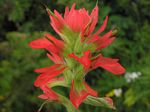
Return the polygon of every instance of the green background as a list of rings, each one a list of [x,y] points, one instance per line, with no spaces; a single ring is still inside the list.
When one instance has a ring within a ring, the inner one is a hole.
[[[39,89],[33,86],[34,81],[38,75],[33,72],[34,69],[40,67],[44,67],[52,64],[52,62],[47,58],[44,50],[34,50],[29,47],[28,44],[31,40],[33,40],[42,36],[44,32],[49,32],[57,37],[58,37],[52,28],[49,24],[49,18],[41,4],[42,3],[46,4],[51,10],[55,9],[62,13],[63,13],[66,5],[70,7],[74,3],[76,3],[76,7],[79,8],[85,7],[90,12],[95,6],[97,0],[0,0],[0,112],[36,112],[42,103],[44,101],[36,97],[43,92]],[[106,15],[109,15],[109,20],[108,25],[106,31],[108,31],[114,27],[118,29],[118,32],[116,41],[108,47],[102,50],[103,55],[109,57],[119,58],[121,63],[126,69],[127,73],[137,72],[141,72],[142,75],[137,78],[129,83],[126,80],[124,76],[116,76],[102,69],[98,69],[89,73],[86,78],[88,84],[93,88],[98,91],[100,96],[104,96],[109,93],[110,95],[114,89],[122,88],[122,95],[119,97],[117,97],[113,94],[111,95],[114,101],[114,103],[117,109],[113,110],[101,107],[95,107],[83,104],[80,107],[81,112],[150,112],[150,0],[100,0],[98,4],[99,8],[99,20],[96,29],[99,28],[102,22]],[[45,105],[42,112],[66,112],[65,108],[58,104],[54,103],[50,103]]]

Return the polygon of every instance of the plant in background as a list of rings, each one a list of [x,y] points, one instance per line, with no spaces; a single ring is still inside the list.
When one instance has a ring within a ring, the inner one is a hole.
[[[105,57],[99,52],[113,42],[115,38],[116,30],[111,30],[102,36],[101,33],[105,30],[108,19],[107,15],[101,26],[95,33],[94,31],[95,27],[98,21],[98,5],[94,8],[90,15],[89,15],[87,10],[83,8],[78,10],[75,9],[75,3],[70,10],[66,6],[64,17],[58,12],[54,9],[54,13],[46,7],[49,16],[51,21],[50,23],[53,28],[56,32],[61,38],[60,40],[56,38],[50,34],[46,33],[42,38],[35,40],[29,43],[32,48],[39,49],[45,49],[49,52],[47,54],[48,58],[54,62],[54,65],[44,68],[39,68],[34,71],[41,74],[36,79],[34,85],[40,88],[43,90],[43,94],[38,97],[44,99],[48,102],[55,101],[60,103],[66,107],[68,112],[74,112],[79,106],[83,102],[92,105],[99,106],[103,106],[111,108],[115,108],[112,99],[108,97],[104,97],[100,98],[98,97],[98,93],[88,86],[85,80],[86,74],[90,71],[100,67],[116,75],[124,74],[125,70],[119,63],[117,59],[113,59]],[[70,95],[69,93],[70,101],[67,97],[60,94],[53,90],[52,88],[57,86],[61,86],[65,87],[70,88]]]
[[[139,76],[143,75],[140,73],[142,72],[133,72],[131,73],[127,72],[124,76],[126,80],[126,82],[130,83],[136,79],[140,77]]]

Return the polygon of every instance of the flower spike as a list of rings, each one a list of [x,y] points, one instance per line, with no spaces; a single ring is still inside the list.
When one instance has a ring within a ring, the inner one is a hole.
[[[46,33],[42,38],[34,40],[29,43],[29,46],[35,49],[45,49],[48,51],[47,56],[54,64],[51,66],[43,68],[39,68],[34,71],[40,74],[34,82],[34,86],[39,87],[44,93],[38,97],[48,101],[54,101],[58,102],[62,104],[66,107],[68,112],[74,112],[74,110],[78,109],[82,102],[96,106],[104,106],[109,108],[114,109],[113,102],[111,98],[105,97],[99,98],[98,93],[88,86],[85,80],[85,77],[89,71],[96,69],[100,67],[116,75],[120,75],[125,72],[125,68],[120,64],[119,65],[118,59],[107,58],[98,52],[104,48],[111,44],[115,39],[115,35],[117,31],[113,29],[103,35],[100,34],[106,29],[108,19],[107,15],[100,28],[94,33],[95,28],[98,21],[98,0],[96,5],[90,15],[85,8],[77,9],[75,8],[76,4],[73,4],[70,10],[66,6],[64,15],[62,15],[56,10],[53,12],[45,6],[45,7],[50,19],[50,24],[55,31],[60,37],[60,39],[55,38],[55,37],[48,33]],[[52,89],[52,88],[56,86],[61,86],[70,88],[69,99],[64,96],[59,94]]]

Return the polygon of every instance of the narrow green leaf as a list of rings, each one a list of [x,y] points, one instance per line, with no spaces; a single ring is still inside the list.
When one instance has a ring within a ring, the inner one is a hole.
[[[112,101],[110,101],[112,100],[107,97],[97,98],[99,97],[88,96],[84,101],[84,103],[89,104],[95,106],[101,106],[113,109],[115,109],[115,108]]]

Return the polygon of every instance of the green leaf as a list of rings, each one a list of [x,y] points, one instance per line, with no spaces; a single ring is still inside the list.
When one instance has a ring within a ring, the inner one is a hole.
[[[107,97],[97,98],[99,97],[88,96],[84,101],[84,103],[95,106],[100,106],[109,108],[114,109],[115,109],[115,108],[111,99]]]

